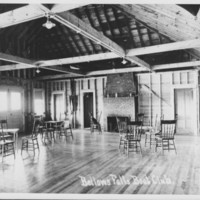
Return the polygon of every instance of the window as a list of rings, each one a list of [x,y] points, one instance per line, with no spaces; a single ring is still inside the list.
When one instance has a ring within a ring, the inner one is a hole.
[[[11,110],[20,110],[21,108],[21,93],[19,92],[11,92],[11,100],[10,98],[11,104]]]
[[[0,111],[7,111],[8,109],[8,95],[6,91],[4,92],[0,92]]]

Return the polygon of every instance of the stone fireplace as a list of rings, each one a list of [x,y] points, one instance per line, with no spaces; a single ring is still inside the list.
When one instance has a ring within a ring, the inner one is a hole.
[[[136,89],[134,76],[133,73],[124,73],[120,74],[112,74],[107,76],[107,81],[106,90],[104,96],[104,103],[103,101],[104,109],[104,130],[106,131],[117,132],[116,121],[116,117],[120,117],[120,121],[121,119],[123,121],[128,119],[135,120],[135,99]]]

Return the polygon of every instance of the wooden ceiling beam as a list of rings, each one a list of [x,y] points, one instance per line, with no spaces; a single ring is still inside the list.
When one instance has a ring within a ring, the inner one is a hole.
[[[63,66],[58,66],[44,67],[40,67],[39,65],[39,68],[47,69],[49,70],[61,72],[65,73],[69,74],[67,73],[78,75],[82,75],[82,76],[86,74],[84,73],[80,70],[75,70],[68,68],[67,68]],[[24,64],[20,63],[22,64],[13,64],[0,66],[0,71],[6,71],[15,70],[33,68],[37,68],[38,66],[34,64],[30,65]]]
[[[13,70],[26,69],[33,68],[33,65],[21,64],[23,63],[19,64],[15,64],[5,65],[0,66],[0,71],[6,71]],[[36,67],[35,65],[34,67]]]
[[[134,61],[136,62],[140,62],[137,60],[139,59],[133,56],[140,55],[150,54],[157,53],[171,51],[175,50],[179,50],[189,48],[191,48],[195,46],[200,46],[200,39],[196,39],[194,40],[184,41],[158,45],[150,46],[148,47],[136,48],[128,50],[127,49],[126,59],[132,61],[131,58],[136,60]],[[52,60],[42,61],[42,66],[49,66],[58,65],[58,63],[67,64],[79,63],[86,62],[111,59],[119,58],[119,56],[112,52],[107,52],[109,53],[103,53],[90,55],[82,56],[67,58],[58,59]],[[131,57],[130,59],[128,58]]]
[[[84,75],[84,73],[82,71],[78,70],[69,69],[63,66],[61,66],[61,62],[58,66],[40,66],[40,61],[36,62],[31,60],[19,57],[10,55],[4,53],[0,53],[0,60],[8,61],[10,62],[14,62],[15,64],[6,65],[0,66],[0,71],[16,70],[21,69],[31,68],[35,68],[39,67],[51,70],[56,71],[67,73],[79,74]]]
[[[23,58],[16,56],[11,55],[3,53],[0,53],[0,60],[2,60],[16,63],[20,64],[29,65],[30,65],[30,66],[34,64],[34,61],[32,61],[28,59]]]
[[[174,63],[169,64],[165,64],[152,66],[152,69],[156,71],[168,69],[174,69],[183,68],[192,67],[196,67],[200,66],[200,61],[192,61],[188,62]],[[134,68],[130,68],[114,69],[116,70],[111,69],[102,71],[102,70],[90,72],[85,74],[84,76],[88,76],[103,75],[115,73],[132,72],[140,72],[144,71],[144,68],[140,67],[132,67]],[[51,79],[66,78],[77,77],[76,75],[66,74],[68,75],[64,75],[60,74],[62,75],[57,75],[51,76],[53,75],[47,76],[38,77],[37,80],[44,80]]]
[[[45,14],[41,9],[37,9],[39,8],[34,4],[30,4],[32,5],[27,5],[20,8],[15,9],[11,11],[10,11],[0,14],[0,28],[3,28],[11,26],[25,22],[40,18],[42,18]]]
[[[196,48],[200,47],[200,39],[192,39],[194,40],[190,40],[174,42],[170,43],[157,45],[145,47],[137,48],[129,50],[127,50],[127,52],[126,56],[134,56],[150,54],[165,52],[179,50],[183,50],[187,49]]]
[[[85,77],[88,76],[88,77],[93,76],[105,75],[110,74],[120,73],[135,72],[140,72],[144,71],[144,68],[142,67],[136,67],[132,68],[128,68],[116,69],[112,70],[114,69],[102,70],[104,71],[100,70],[86,73],[84,76]],[[60,79],[76,77],[83,77],[83,76],[78,75],[66,74],[62,74],[58,75],[50,75],[38,77],[34,78],[37,80],[45,80]]]
[[[84,73],[80,70],[73,70],[73,69],[62,66],[52,66],[54,67],[50,66],[52,67],[41,67],[41,68],[55,71],[67,73],[68,75],[68,73],[76,75],[82,75],[82,76],[86,74]]]
[[[74,9],[88,5],[89,4],[55,4],[51,9],[52,12],[54,13],[58,13]]]
[[[105,70],[105,72],[101,70],[99,71],[95,71],[87,73],[86,74],[79,70],[75,70],[62,66],[61,67],[62,63],[56,63],[59,65],[55,66],[42,66],[42,63],[38,62],[34,62],[26,59],[16,57],[17,56],[9,56],[5,57],[4,55],[4,60],[11,61],[13,61],[15,57],[15,61],[19,63],[17,64],[6,65],[0,66],[0,71],[4,71],[22,69],[31,68],[35,68],[38,66],[41,68],[67,73],[83,76],[98,75],[106,73],[107,70]],[[170,69],[174,69],[190,67],[196,67],[200,66],[200,61],[191,61],[187,62],[173,63],[167,64],[155,65],[150,68],[155,71],[159,70]],[[126,68],[118,69],[118,72],[122,73],[123,70],[140,71],[144,71],[144,68],[138,67],[134,67],[130,68]],[[2,52],[0,55],[2,58]]]
[[[72,64],[88,62],[93,61],[106,60],[110,59],[114,59],[119,58],[119,56],[112,52],[108,52],[110,53],[104,53],[89,55],[73,57],[68,58],[56,59],[52,60],[40,61],[42,67],[43,66],[52,66],[60,64]]]
[[[129,56],[131,57],[127,56],[126,55],[126,60],[128,60],[132,63],[136,64],[141,67],[144,67],[148,70],[152,71],[151,66],[146,62],[139,58],[135,56]]]
[[[200,66],[200,61],[190,61],[186,62],[174,63],[168,64],[164,64],[152,66],[153,71],[154,70],[158,70],[171,69],[183,68],[192,67],[196,67]]]

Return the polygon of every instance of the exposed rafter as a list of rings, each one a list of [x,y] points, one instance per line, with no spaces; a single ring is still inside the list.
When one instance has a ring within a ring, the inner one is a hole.
[[[114,42],[105,36],[100,32],[97,31],[89,25],[80,19],[73,15],[68,12],[64,12],[55,15],[54,19],[68,27],[86,37],[93,41],[118,55],[120,57],[125,57],[125,53],[124,49]],[[146,68],[149,70],[150,70],[150,66],[144,61],[138,58],[130,57],[129,56],[128,60],[138,65]]]
[[[55,14],[54,19],[75,31],[79,33],[107,49],[115,53],[116,54],[120,57],[125,57],[125,52],[123,48],[122,48],[117,44],[108,38],[102,33],[97,31],[89,25],[75,16],[66,11],[67,10],[73,8],[66,6],[62,7],[59,5],[55,5],[51,10],[49,9],[45,6],[41,4],[40,4],[32,6],[33,5],[31,5],[20,8],[15,10],[11,12],[7,12],[3,14],[1,14],[3,20],[4,18],[8,19],[8,21],[4,20],[0,23],[2,27],[10,26],[16,24],[20,23],[45,16],[45,14],[51,12],[52,14],[52,11],[57,12],[57,14]],[[149,67],[149,65],[143,61],[138,58],[134,59],[135,58],[128,58],[130,61],[144,67]],[[60,12],[64,10],[65,12],[59,13]],[[32,14],[30,14],[26,12],[30,12]],[[11,18],[8,18],[10,14]]]
[[[42,17],[47,13],[51,13],[55,20],[63,24],[62,27],[66,26],[80,34],[72,37],[76,45],[76,49],[79,49],[80,54],[91,53],[95,53],[94,51],[90,52],[88,48],[85,52],[81,45],[84,44],[85,40],[83,36],[88,38],[92,44],[96,43],[102,46],[102,48],[110,50],[112,52],[75,57],[50,60],[43,61],[39,61],[40,67],[52,70],[61,71],[65,73],[73,73],[83,75],[85,75],[81,72],[74,71],[63,65],[68,64],[79,63],[104,60],[108,59],[124,58],[135,64],[148,70],[160,70],[168,68],[191,67],[192,63],[193,62],[177,63],[162,65],[151,66],[147,63],[136,56],[165,52],[170,51],[190,49],[191,52],[195,51],[200,53],[200,39],[195,39],[200,31],[200,27],[194,30],[194,36],[190,33],[189,28],[195,28],[198,23],[188,16],[187,22],[191,22],[186,29],[187,32],[185,37],[176,38],[177,33],[169,32],[170,37],[180,42],[171,43],[146,47],[130,49],[125,51],[121,46],[107,37],[103,33],[96,30],[96,26],[93,27],[81,19],[82,15],[77,17],[68,11],[85,5],[55,4],[50,9],[44,5],[40,4],[33,5],[29,5],[7,12],[0,14],[0,27],[6,27]],[[115,6],[120,8],[120,10],[125,12],[136,19],[138,18],[145,23],[147,19],[147,25],[154,27],[158,20],[158,31],[161,26],[161,22],[155,17],[157,12],[161,20],[163,15],[171,22],[172,22],[178,26],[171,29],[179,30],[180,28],[176,20],[173,19],[179,14],[175,13],[172,15],[167,15],[164,7],[168,8],[167,6],[155,5],[136,5],[128,5],[123,4]],[[35,61],[30,60],[11,55],[0,53],[0,60],[9,61],[15,63],[11,65],[0,66],[1,71],[6,70],[32,68],[37,67]],[[54,41],[55,48],[63,52],[62,56],[58,51],[52,51],[52,54],[59,55],[64,57],[66,52],[70,49],[69,45],[65,45],[60,37],[58,44]],[[18,51],[21,51],[20,42],[22,40],[23,36],[27,30],[22,30],[23,34],[20,34],[21,27],[17,32],[19,36],[19,46]],[[180,9],[181,15],[178,21],[182,26],[186,23],[183,21],[184,15]],[[112,27],[113,25],[106,9],[105,12],[105,17]],[[169,8],[169,13],[173,13],[176,7],[175,5]],[[143,16],[146,8],[156,13],[150,13],[146,10],[147,16]],[[56,29],[51,31],[52,35],[56,35]],[[150,16],[152,20],[152,22],[146,17]],[[165,33],[168,34],[167,29],[165,26]],[[138,25],[138,31],[140,34],[140,28]],[[167,26],[167,21],[163,23]],[[116,13],[112,15],[117,17]],[[14,37],[12,37],[12,41],[14,42]],[[120,28],[121,34],[123,32]],[[142,11],[139,11],[141,7]],[[172,27],[172,24],[168,25]],[[34,31],[32,35],[35,35]],[[81,39],[82,43],[79,43]]]
[[[54,19],[68,27],[73,30],[79,33],[93,41],[100,45],[122,57],[126,56],[125,55],[123,48],[122,48],[114,42],[110,40],[110,39],[106,37],[100,32],[93,28],[89,25],[80,19],[68,12],[62,12],[64,13],[60,13],[56,14]]]
[[[199,21],[195,20],[194,16],[179,6],[174,4],[169,5],[165,4],[137,4],[131,5],[119,4],[115,6],[118,8],[124,13],[130,17],[132,17],[136,19],[137,20],[141,21],[151,28],[156,30],[163,35],[167,36],[169,38],[174,41],[180,41],[191,40],[199,37],[200,32]],[[192,55],[198,58],[200,58],[200,48],[197,48],[192,50],[188,50]]]

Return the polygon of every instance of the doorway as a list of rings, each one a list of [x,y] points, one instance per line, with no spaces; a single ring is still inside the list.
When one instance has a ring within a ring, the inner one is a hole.
[[[175,89],[175,113],[177,116],[177,131],[176,129],[177,134],[182,134],[193,135],[194,133],[194,127],[193,125],[195,112],[194,111],[193,94],[193,90],[191,89]]]
[[[19,132],[23,132],[24,130],[24,125],[23,106],[23,89],[10,86],[11,87],[1,87],[0,90],[0,97],[1,101],[0,106],[0,119],[7,119],[9,128],[19,128]]]
[[[42,89],[34,89],[34,113],[36,113],[36,115],[44,115],[45,109],[45,103],[44,94],[44,90]]]
[[[85,94],[84,92],[83,99],[83,111],[84,115],[83,113],[84,119],[84,128],[89,128],[90,126],[90,118],[89,113],[93,114],[91,115],[94,116],[93,109],[93,92],[86,92]]]
[[[53,120],[58,121],[62,120],[64,115],[64,95],[61,93],[55,93],[57,94],[53,94]]]

